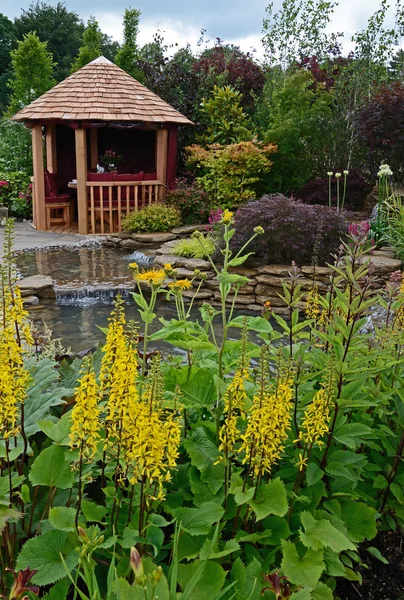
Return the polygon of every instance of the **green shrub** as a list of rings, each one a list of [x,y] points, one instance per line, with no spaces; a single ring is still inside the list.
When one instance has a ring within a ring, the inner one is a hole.
[[[30,178],[29,174],[21,171],[10,172],[0,171],[0,203],[9,208],[10,216],[25,218],[29,218],[32,213],[32,196]]]
[[[386,201],[385,204],[386,221],[383,220],[383,227],[385,235],[384,238],[394,249],[398,257],[402,260],[404,260],[404,199],[402,196],[394,195]]]
[[[203,246],[199,240],[194,238],[187,238],[179,240],[177,244],[172,248],[170,253],[176,256],[178,256],[199,259],[204,259],[214,252],[215,246],[213,239],[208,236],[202,240]]]
[[[125,217],[122,224],[124,231],[136,233],[143,232],[166,232],[173,228],[181,225],[181,215],[177,208],[163,204],[151,204],[138,211],[130,213]]]

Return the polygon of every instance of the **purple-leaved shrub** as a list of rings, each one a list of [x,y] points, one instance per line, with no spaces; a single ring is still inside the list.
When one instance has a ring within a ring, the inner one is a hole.
[[[336,252],[349,227],[345,214],[328,207],[317,205],[307,205],[279,194],[269,194],[256,201],[252,201],[239,208],[235,216],[235,222],[236,232],[231,242],[232,252],[237,252],[252,235],[255,227],[261,225],[265,233],[255,238],[248,250],[255,253],[254,257],[271,264],[290,264],[292,260],[301,265],[311,263],[313,258],[319,266],[332,261],[331,254]]]

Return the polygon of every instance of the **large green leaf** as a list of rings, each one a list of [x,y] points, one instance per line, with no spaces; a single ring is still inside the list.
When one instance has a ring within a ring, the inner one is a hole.
[[[166,374],[166,386],[168,390],[173,391],[178,387],[181,392],[181,403],[187,408],[206,408],[211,409],[217,399],[216,389],[214,379],[214,373],[207,369],[193,368],[190,373],[188,367],[177,368],[171,367]]]
[[[74,479],[74,475],[69,464],[65,459],[65,450],[61,447],[56,445],[52,445],[41,452],[33,463],[29,474],[29,478],[33,486],[39,485],[51,487],[55,487],[61,489],[68,489],[72,487]]]
[[[377,533],[376,520],[376,511],[372,508],[363,503],[357,502],[345,502],[342,507],[342,518],[346,525],[347,529],[347,534],[350,540],[354,542],[361,542],[367,539],[369,540],[374,538]]]
[[[211,492],[215,495],[223,485],[224,481],[224,465],[221,463],[216,464],[219,456],[218,449],[216,445],[208,436],[204,427],[198,427],[194,432],[191,439],[185,439],[183,443],[186,450],[191,460],[192,465],[196,467],[200,472],[201,476],[201,481],[207,484]]]
[[[220,520],[224,513],[224,509],[216,503],[208,502],[197,508],[191,508],[183,507],[176,509],[173,513],[178,523],[181,523],[183,529],[191,535],[205,535],[210,532],[213,524]]]
[[[315,550],[319,550],[327,546],[336,552],[340,552],[344,550],[356,550],[355,545],[341,532],[337,529],[326,519],[317,520],[308,512],[303,512],[300,516],[302,524],[305,529],[305,533],[300,532],[300,538],[304,545]]]
[[[322,551],[315,551],[311,549],[307,549],[303,555],[299,555],[296,545],[287,541],[282,541],[283,556],[281,566],[283,573],[294,584],[310,588],[315,588],[325,567]]]
[[[66,600],[67,595],[70,585],[70,583],[66,576],[66,578],[61,580],[51,587],[50,591],[42,597],[42,600]]]
[[[200,559],[204,559],[208,558],[213,559],[221,558],[228,555],[240,551],[240,545],[234,538],[226,542],[221,550],[216,550],[210,551],[211,547],[211,540],[206,539],[201,549],[200,554]]]
[[[333,600],[334,596],[331,590],[328,586],[321,582],[319,582],[315,588],[316,589],[312,590],[311,595],[312,600]]]
[[[49,513],[49,521],[54,528],[58,530],[65,531],[75,531],[75,525],[76,509],[67,507],[61,506],[52,508]]]
[[[77,536],[63,531],[52,530],[40,536],[35,537],[27,541],[23,547],[18,558],[16,570],[22,570],[29,567],[37,572],[32,579],[33,583],[40,586],[52,584],[66,576],[65,568],[62,561],[61,554],[70,572],[78,564],[79,555],[75,549],[77,542]]]
[[[211,600],[215,595],[219,593],[223,585],[225,578],[225,571],[219,564],[212,561],[207,561],[200,577],[192,593],[192,598],[200,600]],[[201,564],[201,560],[197,560],[189,564],[180,564],[178,568],[178,578],[180,586],[183,592]]]
[[[276,515],[281,517],[285,515],[288,509],[288,505],[286,492],[286,488],[279,477],[260,486],[257,499],[248,502],[255,513],[257,522],[269,515]]]
[[[30,358],[26,365],[30,373],[31,378],[27,390],[27,396],[24,403],[25,409],[24,421],[25,431],[29,437],[40,430],[39,421],[49,419],[52,415],[52,408],[64,404],[65,400],[73,395],[73,389],[64,387],[58,385],[58,372],[56,369],[56,364],[53,360],[46,358],[42,358],[38,360],[35,358]]]

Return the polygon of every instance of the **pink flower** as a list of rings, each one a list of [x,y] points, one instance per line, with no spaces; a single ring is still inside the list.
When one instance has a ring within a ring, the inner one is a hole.
[[[9,184],[9,182],[5,180],[1,180],[0,183],[0,187],[7,187]]]

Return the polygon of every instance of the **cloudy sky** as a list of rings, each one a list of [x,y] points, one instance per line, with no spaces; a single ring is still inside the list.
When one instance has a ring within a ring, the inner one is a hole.
[[[256,49],[258,58],[263,54],[260,41],[262,26],[267,0],[132,0],[131,6],[140,9],[142,14],[139,40],[140,44],[150,41],[157,28],[163,31],[168,44],[178,42],[181,46],[188,42],[195,48],[201,29],[206,29],[206,37],[211,40],[219,37],[226,41],[240,45],[245,50]],[[103,31],[121,42],[122,24],[122,16],[125,8],[131,0],[66,0],[68,8],[75,11],[85,20],[90,14],[96,17]],[[378,8],[380,0],[340,0],[330,28],[335,31],[345,31],[348,40],[354,31],[365,27],[369,16]],[[0,11],[10,17],[16,17],[22,8],[27,8],[32,0],[0,0]],[[275,7],[281,5],[281,0],[274,0]],[[56,4],[58,0],[44,0],[48,3]],[[390,0],[393,5],[395,0]],[[391,15],[393,20],[393,9]]]

